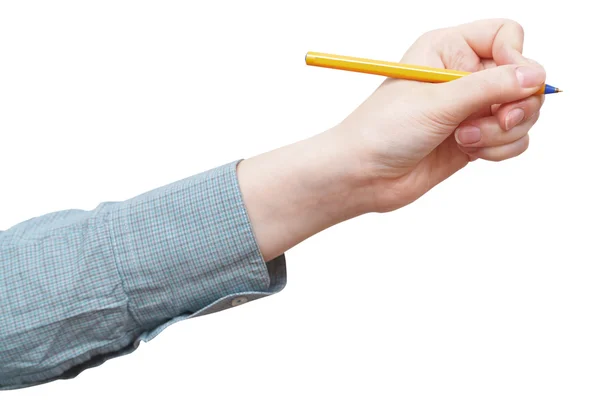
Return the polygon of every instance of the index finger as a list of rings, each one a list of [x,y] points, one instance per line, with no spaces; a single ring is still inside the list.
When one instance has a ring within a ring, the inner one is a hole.
[[[478,56],[483,59],[485,58],[492,59],[499,65],[512,64],[520,64],[527,63],[527,59],[522,56],[524,37],[524,31],[521,25],[514,21],[509,19],[487,19],[459,25],[449,29],[459,33]]]

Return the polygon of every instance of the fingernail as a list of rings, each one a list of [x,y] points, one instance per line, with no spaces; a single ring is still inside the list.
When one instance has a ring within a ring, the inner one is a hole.
[[[520,108],[516,108],[508,113],[505,119],[505,124],[506,130],[510,130],[511,129],[520,123],[523,119],[525,115],[525,114],[524,110]]]
[[[475,143],[481,140],[481,132],[479,128],[474,126],[466,126],[460,128],[456,130],[456,136],[459,143],[464,145],[469,144]]]
[[[543,84],[545,80],[545,73],[544,69],[538,66],[532,65],[528,65],[524,66],[520,66],[516,68],[516,75],[519,83],[522,88],[530,88],[539,86]]]

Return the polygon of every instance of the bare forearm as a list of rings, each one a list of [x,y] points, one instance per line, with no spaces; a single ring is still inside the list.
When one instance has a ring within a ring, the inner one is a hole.
[[[265,260],[270,260],[311,236],[329,227],[368,211],[368,196],[357,174],[357,164],[349,152],[351,148],[343,147],[339,134],[330,131],[294,144],[242,161],[238,167],[238,176],[243,197],[261,251]]]

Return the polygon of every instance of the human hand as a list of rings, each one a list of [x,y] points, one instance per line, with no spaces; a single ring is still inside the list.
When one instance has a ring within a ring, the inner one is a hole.
[[[331,226],[368,212],[387,212],[409,204],[475,159],[499,161],[515,157],[526,150],[529,141],[528,132],[537,120],[544,96],[534,95],[545,80],[545,72],[540,65],[522,56],[523,31],[517,23],[507,20],[485,20],[427,33],[417,40],[403,56],[403,63],[475,72],[467,76],[447,83],[434,84],[394,79],[388,79],[361,105],[336,127],[304,140],[245,160],[238,165],[240,188],[264,260],[269,260],[313,235]],[[479,128],[479,140],[469,128]]]
[[[533,95],[545,81],[545,71],[540,65],[522,56],[524,30],[514,21],[497,19],[480,21],[426,33],[413,44],[402,59],[402,63],[476,72],[466,77],[446,83],[435,84],[393,79],[388,79],[361,105],[341,123],[330,131],[330,135],[349,148],[355,164],[357,179],[368,187],[368,193],[372,198],[368,211],[387,212],[409,204],[472,161],[478,159],[501,161],[520,155],[527,149],[529,142],[528,132],[538,119],[544,96]]]

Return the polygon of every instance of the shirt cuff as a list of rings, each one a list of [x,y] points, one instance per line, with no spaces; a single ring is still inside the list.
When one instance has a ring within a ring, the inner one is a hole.
[[[260,253],[242,197],[236,171],[239,160],[160,188],[114,206],[111,216],[113,245],[123,288],[128,298],[128,310],[143,332],[136,341],[149,341],[173,322],[219,311],[279,292],[286,286],[286,266],[284,254],[266,263]]]

